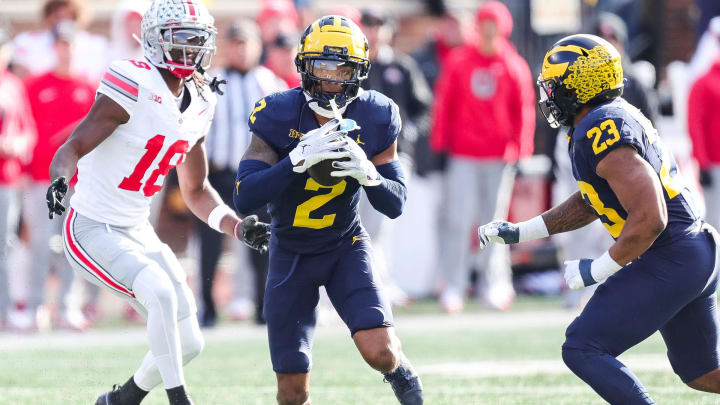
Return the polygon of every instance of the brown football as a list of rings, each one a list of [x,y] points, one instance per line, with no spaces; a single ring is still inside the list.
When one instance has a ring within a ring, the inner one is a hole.
[[[315,180],[319,184],[323,186],[333,186],[341,182],[345,177],[334,177],[330,175],[331,171],[339,170],[332,167],[332,162],[337,161],[346,161],[350,158],[344,157],[337,159],[328,159],[321,161],[307,169],[309,176]]]

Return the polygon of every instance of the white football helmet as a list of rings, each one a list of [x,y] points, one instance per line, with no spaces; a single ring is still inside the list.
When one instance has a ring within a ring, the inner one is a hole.
[[[154,0],[142,18],[141,29],[141,40],[145,57],[153,64],[160,68],[165,68],[177,77],[185,78],[191,75],[199,68],[208,69],[216,50],[215,45],[217,30],[214,24],[214,20],[201,0]]]

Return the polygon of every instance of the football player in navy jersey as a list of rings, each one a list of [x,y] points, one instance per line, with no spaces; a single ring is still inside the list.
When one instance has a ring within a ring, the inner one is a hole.
[[[274,94],[258,101],[248,121],[253,137],[238,169],[234,199],[237,211],[248,213],[268,202],[271,216],[270,266],[265,295],[264,315],[267,321],[272,364],[278,377],[278,404],[310,404],[309,385],[312,346],[320,286],[324,285],[332,303],[347,326],[358,349],[368,364],[382,373],[401,404],[423,404],[422,383],[401,350],[399,341],[394,332],[390,306],[373,277],[369,237],[360,222],[357,207],[362,187],[375,209],[394,219],[401,214],[406,197],[406,186],[397,153],[397,137],[402,125],[395,102],[378,92],[360,90],[360,84],[370,68],[367,40],[358,27],[346,17],[325,16],[312,23],[302,34],[296,64],[302,78],[301,87]],[[326,159],[334,159],[330,175],[337,178],[337,184],[321,184],[308,174],[308,168]]]
[[[564,202],[541,215],[522,223],[494,222],[481,226],[478,231],[482,247],[490,243],[518,243],[580,228],[599,218],[616,242],[600,258],[565,261],[565,278],[570,289],[579,289],[603,281],[582,312],[567,329],[562,355],[567,366],[610,404],[650,404],[654,403],[636,376],[618,360],[617,356],[659,330],[667,346],[668,357],[675,372],[690,388],[720,394],[717,310],[716,231],[702,221],[695,207],[695,197],[687,187],[671,154],[647,118],[622,98],[623,75],[619,53],[612,45],[598,37],[589,35],[572,35],[557,42],[546,54],[538,82],[541,109],[552,127],[570,126],[569,154],[579,190]]]

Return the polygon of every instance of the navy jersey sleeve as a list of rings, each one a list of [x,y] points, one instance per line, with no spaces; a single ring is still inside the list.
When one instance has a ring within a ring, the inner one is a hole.
[[[582,138],[581,146],[582,144],[583,153],[589,165],[595,173],[600,161],[612,151],[623,146],[630,146],[636,149],[639,153],[643,154],[643,144],[641,141],[642,131],[638,131],[636,127],[632,125],[625,119],[621,117],[602,117],[604,118],[592,121],[590,125],[584,127],[582,133],[574,135]]]
[[[378,154],[384,151],[392,145],[397,139],[402,128],[402,123],[398,106],[390,99],[387,106],[389,115],[384,141],[378,144],[378,149],[375,154]]]
[[[277,152],[287,146],[288,142],[288,128],[294,121],[299,106],[295,106],[295,98],[291,91],[286,91],[272,94],[257,101],[252,112],[248,118],[248,125],[251,132],[259,137],[269,145]]]

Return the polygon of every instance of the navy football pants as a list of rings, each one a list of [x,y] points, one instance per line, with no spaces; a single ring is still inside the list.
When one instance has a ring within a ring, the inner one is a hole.
[[[316,321],[316,308],[319,298],[319,287],[324,285],[331,302],[353,335],[356,331],[392,326],[393,320],[390,306],[373,278],[371,262],[371,249],[369,237],[365,232],[355,237],[348,235],[337,249],[325,253],[310,255],[292,253],[274,244],[270,250],[270,267],[265,293],[264,313],[267,323],[271,358],[274,371],[278,373],[307,373],[311,368],[312,346]]]
[[[667,246],[653,248],[600,285],[580,315],[568,327],[562,349],[563,359],[569,368],[611,404],[653,404],[652,400],[634,374],[614,358],[659,330],[667,346],[668,357],[675,372],[685,384],[719,367],[717,304],[716,292],[718,277],[715,267],[716,253],[715,243],[710,233],[703,231],[688,236]]]

